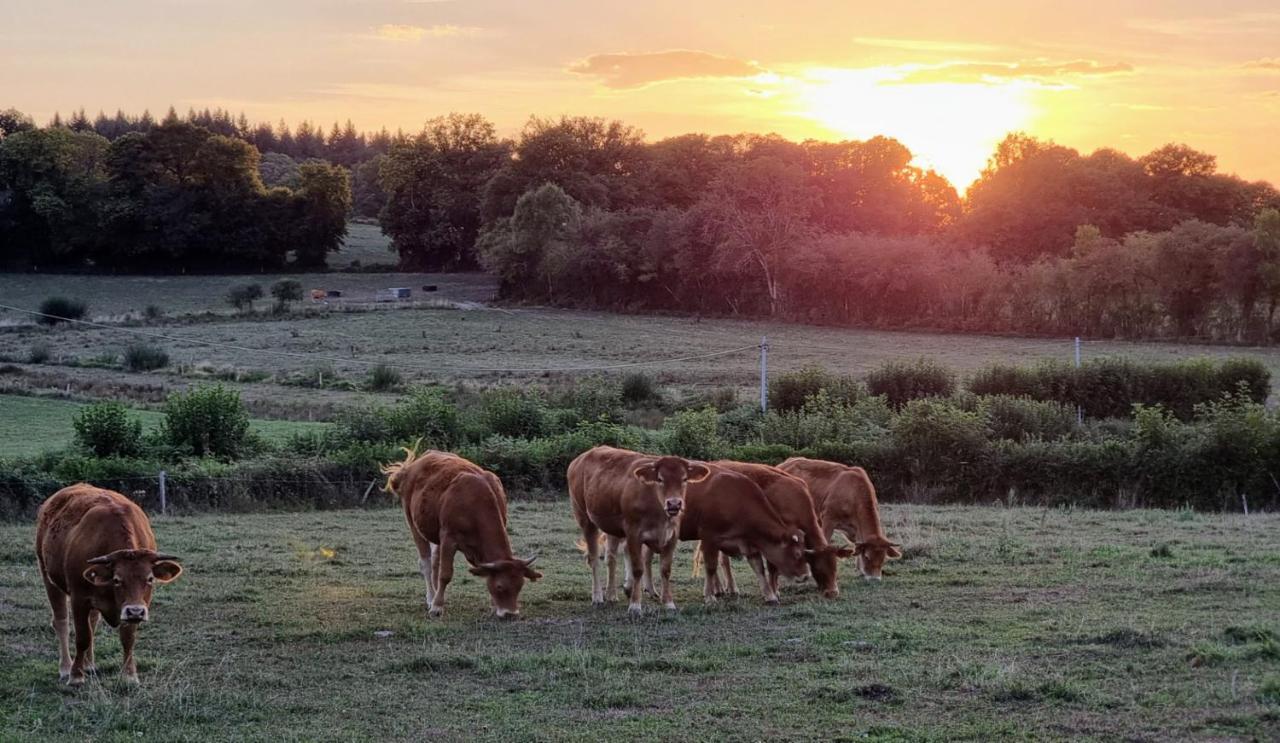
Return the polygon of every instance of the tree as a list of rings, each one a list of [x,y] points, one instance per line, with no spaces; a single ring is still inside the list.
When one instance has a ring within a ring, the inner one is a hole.
[[[0,110],[0,141],[10,135],[36,128],[33,121],[30,117],[15,109],[10,108],[11,109]]]
[[[557,185],[548,183],[521,196],[512,217],[500,221],[485,231],[477,245],[483,267],[499,276],[501,296],[522,299],[553,296],[553,274],[548,271],[548,257],[567,248],[566,241],[575,231],[581,218],[581,206]]]
[[[300,187],[294,194],[302,209],[295,235],[295,262],[302,267],[315,267],[324,266],[328,253],[338,251],[347,232],[346,218],[351,206],[351,192],[348,174],[345,168],[321,162],[306,162],[299,167]]]
[[[357,165],[352,172],[352,212],[356,217],[377,218],[387,203],[388,197],[382,186],[381,177],[381,170],[388,159],[385,154],[377,154],[371,158]]]
[[[427,122],[422,132],[412,139],[392,144],[389,154],[379,164],[376,182],[387,195],[379,216],[383,231],[392,239],[403,269],[430,271],[471,269],[477,265],[474,248],[481,224],[480,204],[484,186],[510,158],[510,144],[497,138],[493,124],[476,114],[452,114]],[[377,190],[366,189],[365,198],[377,198]],[[362,179],[367,181],[372,174],[362,174]]]
[[[240,311],[253,311],[253,302],[263,297],[263,290],[260,284],[248,284],[234,287],[227,293],[227,302]]]
[[[303,290],[301,282],[295,279],[281,279],[274,283],[270,290],[272,297],[276,299],[276,306],[278,310],[282,311],[288,308],[289,303],[303,300]]]

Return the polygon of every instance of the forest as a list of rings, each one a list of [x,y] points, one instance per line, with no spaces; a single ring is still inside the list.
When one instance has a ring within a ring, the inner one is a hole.
[[[963,196],[942,176],[914,165],[911,151],[895,139],[793,142],[774,135],[684,135],[653,142],[624,122],[582,117],[531,118],[517,135],[507,139],[481,114],[452,114],[428,121],[418,133],[360,133],[353,125],[255,124],[225,111],[170,112],[158,122],[148,114],[57,117],[42,128],[17,111],[0,113],[0,265],[10,270],[93,270],[151,272],[320,267],[339,246],[348,216],[376,218],[393,243],[403,271],[489,271],[500,279],[502,299],[573,307],[768,317],[827,324],[1132,338],[1172,337],[1268,343],[1280,336],[1280,194],[1272,185],[1218,172],[1215,156],[1173,142],[1136,158],[1111,148],[1086,153],[1020,133],[1008,134]]]

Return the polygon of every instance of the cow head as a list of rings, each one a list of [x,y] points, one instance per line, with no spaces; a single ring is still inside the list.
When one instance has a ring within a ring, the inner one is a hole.
[[[94,605],[111,626],[140,623],[149,620],[149,607],[154,586],[172,582],[184,571],[175,557],[159,553],[149,549],[123,549],[90,559],[82,575],[84,580],[95,587]]]
[[[778,572],[783,576],[798,579],[806,578],[811,574],[806,554],[804,533],[800,529],[789,530],[781,541],[767,543],[762,550],[770,563],[777,568]]]
[[[541,578],[543,574],[531,568],[537,556],[526,559],[515,558],[482,563],[470,568],[471,574],[485,577],[495,614],[500,618],[514,618],[520,616],[518,598],[526,580],[535,581]]]
[[[891,542],[882,536],[877,535],[858,543],[854,548],[854,552],[859,558],[859,567],[865,580],[879,581],[882,577],[882,569],[886,560],[897,559],[901,558],[900,544]]]
[[[706,465],[671,456],[665,456],[644,462],[633,470],[633,476],[654,489],[662,507],[671,519],[677,518],[683,510],[687,484],[691,482],[699,482],[710,476],[710,468]]]
[[[809,565],[811,573],[819,589],[826,598],[835,598],[839,597],[838,576],[838,559],[852,557],[855,553],[855,548],[851,547],[827,544],[819,547],[805,550],[805,555]]]

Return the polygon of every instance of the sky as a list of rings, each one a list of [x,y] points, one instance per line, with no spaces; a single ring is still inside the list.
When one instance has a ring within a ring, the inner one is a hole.
[[[694,131],[710,133],[774,132],[793,139],[864,139],[883,133],[907,144],[920,166],[936,168],[962,189],[977,176],[997,143],[1008,131],[1022,131],[1088,152],[1106,146],[1138,156],[1168,142],[1182,142],[1217,155],[1221,171],[1280,184],[1280,4],[1277,0],[1012,2],[844,2],[721,0],[630,2],[565,0],[115,0],[111,2],[0,0],[0,108],[15,107],[44,122],[57,111],[107,112],[222,107],[258,120],[353,121],[359,129],[419,130],[427,119],[454,111],[482,113],[505,135],[515,135],[530,116],[588,115],[622,119],[655,139]]]

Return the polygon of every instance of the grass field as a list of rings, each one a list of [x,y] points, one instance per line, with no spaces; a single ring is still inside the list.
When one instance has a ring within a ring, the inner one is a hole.
[[[514,503],[510,523],[518,553],[538,552],[546,578],[525,588],[521,621],[491,620],[483,585],[460,568],[442,621],[426,619],[415,554],[398,510],[156,519],[160,547],[183,556],[187,574],[160,590],[138,646],[143,687],[131,690],[118,683],[119,641],[105,628],[98,646],[100,678],[77,692],[58,685],[55,644],[30,545],[31,526],[0,526],[0,738],[7,740],[594,740],[641,737],[659,740],[912,740],[1037,738],[1275,740],[1280,726],[1280,517],[1134,511],[1121,513],[980,507],[885,507],[886,529],[905,543],[906,556],[875,586],[845,574],[841,599],[821,600],[807,587],[789,587],[779,608],[763,607],[753,589],[737,600],[703,608],[685,545],[676,563],[678,613],[652,610],[639,620],[627,619],[625,605],[590,608],[588,572],[573,545],[575,536],[566,503]]]
[[[6,457],[23,457],[38,454],[44,451],[62,448],[72,443],[74,433],[72,423],[74,416],[84,404],[71,401],[13,395],[0,395],[0,451]],[[270,441],[281,442],[294,433],[323,428],[327,424],[289,421],[261,420],[251,420],[251,430]],[[163,413],[147,410],[136,410],[132,413],[143,422],[145,431],[158,427],[163,419]]]

